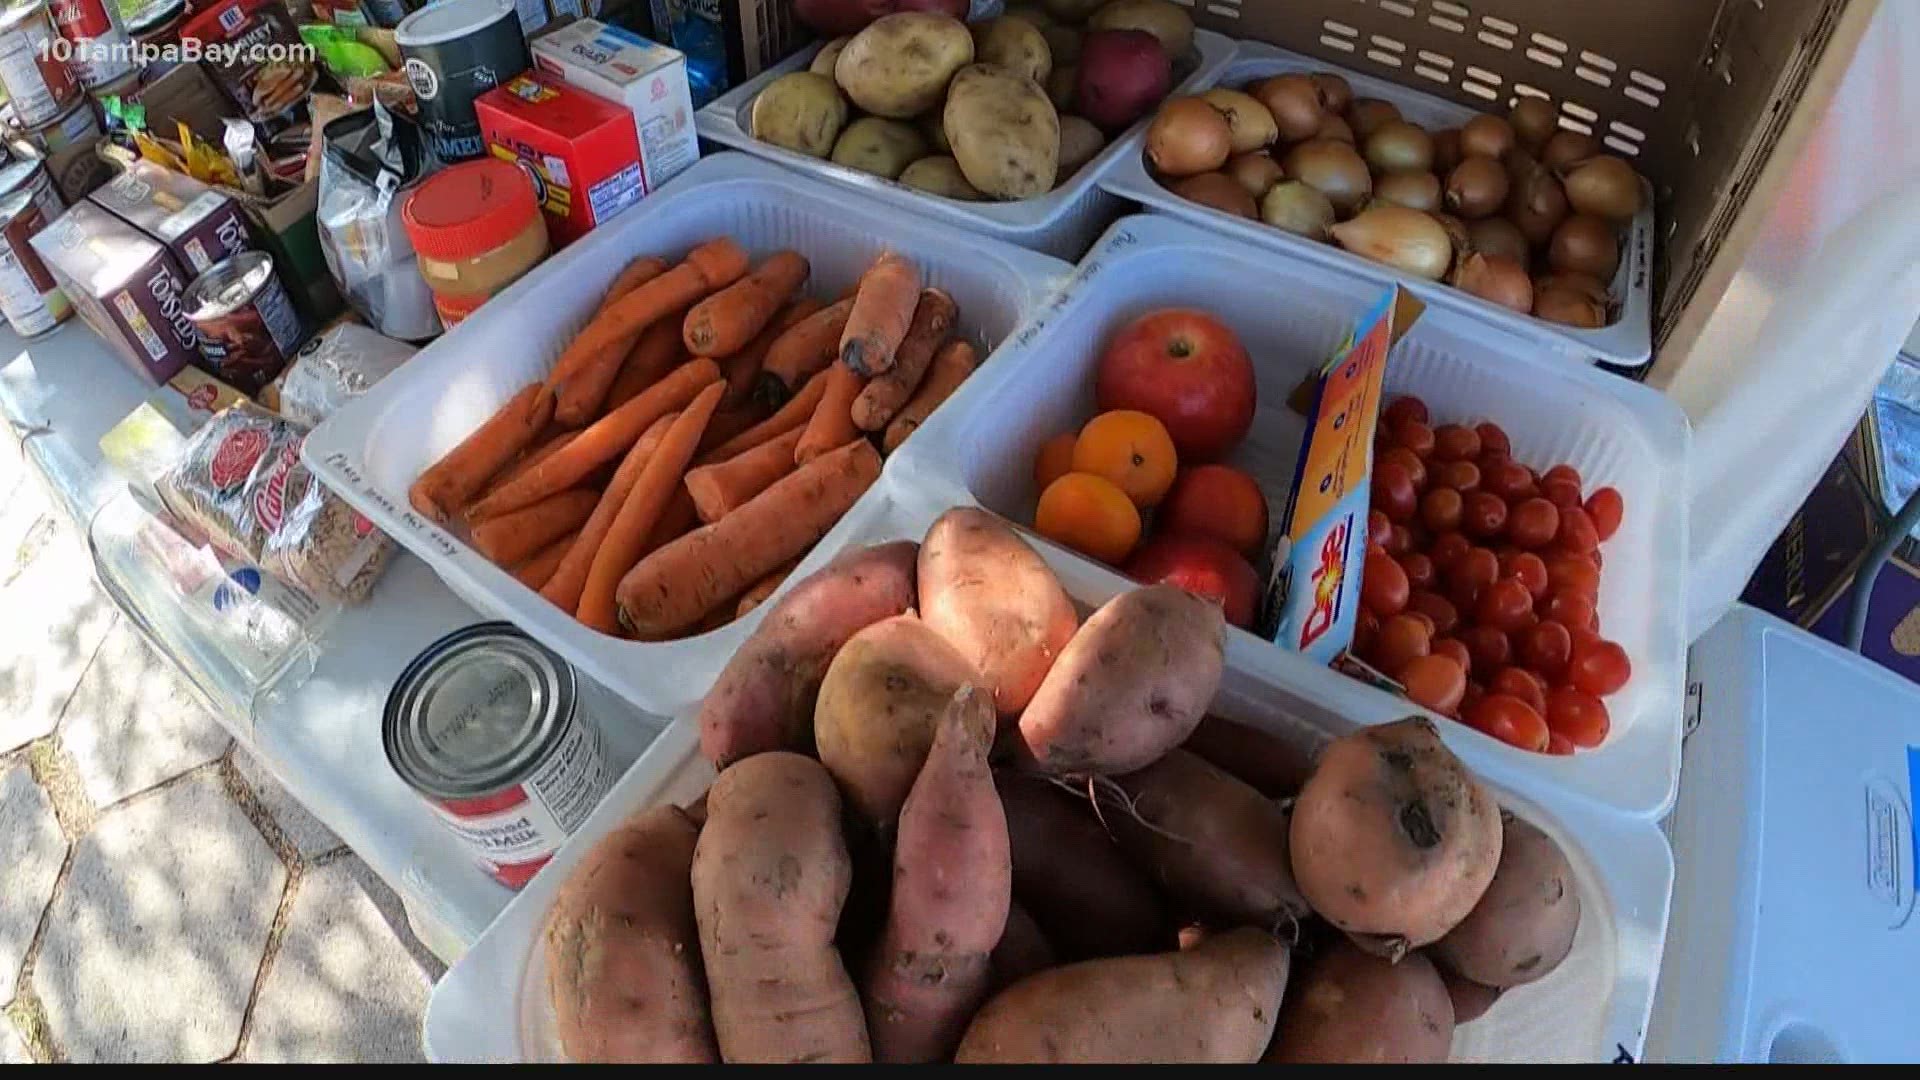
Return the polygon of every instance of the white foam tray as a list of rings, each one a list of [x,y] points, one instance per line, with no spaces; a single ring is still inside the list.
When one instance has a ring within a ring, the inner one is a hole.
[[[816,43],[706,105],[695,114],[696,128],[700,136],[858,191],[896,207],[961,226],[975,232],[1070,260],[1076,259],[1124,207],[1120,200],[1102,191],[1095,181],[1149,120],[1142,119],[1057,188],[1039,197],[1010,202],[963,202],[929,194],[892,181],[762,142],[751,136],[750,115],[752,104],[762,89],[782,75],[806,68],[821,46]],[[1196,29],[1190,68],[1171,93],[1186,93],[1207,85],[1235,55],[1235,41],[1217,33]]]
[[[1654,228],[1651,190],[1647,192],[1646,205],[1627,230],[1620,265],[1610,286],[1616,314],[1611,324],[1592,330],[1570,327],[1520,314],[1452,287],[1404,273],[1338,248],[1197,204],[1173,194],[1151,175],[1144,159],[1144,127],[1111,149],[1118,157],[1099,177],[1102,189],[1158,212],[1179,217],[1273,250],[1364,275],[1383,283],[1399,281],[1429,302],[1475,316],[1584,361],[1595,360],[1619,366],[1637,366],[1651,357],[1651,286]],[[1240,42],[1234,60],[1197,89],[1225,86],[1238,88],[1256,80],[1288,72],[1338,72],[1352,84],[1356,96],[1381,98],[1397,105],[1406,119],[1433,130],[1458,126],[1480,111],[1384,80],[1258,42]]]
[[[1535,773],[1482,772],[1503,805],[1544,829],[1568,852],[1580,891],[1584,915],[1572,951],[1559,970],[1537,983],[1508,992],[1483,1019],[1457,1029],[1451,1055],[1458,1061],[1604,1061],[1640,1056],[1665,939],[1674,866],[1665,839],[1652,823],[1627,819],[1562,795]],[[592,844],[631,815],[666,800],[684,805],[710,785],[714,770],[698,755],[698,730],[690,719],[672,726],[621,780],[575,837],[521,893],[434,988],[424,1026],[427,1055],[434,1061],[561,1061],[547,991],[541,925],[558,889]],[[1291,684],[1286,674],[1233,651],[1212,712],[1283,736],[1297,745],[1317,747],[1324,739],[1353,730],[1356,724]],[[888,497],[863,506],[846,539],[850,544],[921,538],[938,510],[937,504],[903,488],[891,473],[880,488]],[[1084,609],[1096,605],[1117,591],[1112,578],[1056,548],[1041,551]],[[1458,750],[1461,728],[1443,733]]]
[[[674,716],[702,698],[732,651],[763,615],[757,612],[706,634],[671,642],[636,644],[587,629],[445,530],[410,510],[406,494],[410,483],[530,381],[544,378],[563,347],[586,321],[614,276],[631,259],[645,253],[677,257],[701,240],[731,235],[758,258],[780,248],[798,249],[812,261],[811,293],[826,297],[847,289],[877,252],[888,248],[910,257],[930,283],[951,292],[959,306],[961,331],[990,352],[1070,270],[1050,257],[960,232],[878,203],[853,200],[825,183],[731,152],[702,160],[656,193],[541,265],[313,432],[303,445],[303,461],[389,535],[423,558],[455,593],[486,614],[516,623],[605,685],[651,713]],[[839,528],[821,541],[800,570],[825,562],[844,542]]]
[[[1685,647],[1686,464],[1690,434],[1683,412],[1659,393],[1591,366],[1570,364],[1469,314],[1431,307],[1390,357],[1388,393],[1417,392],[1441,422],[1495,420],[1510,434],[1516,459],[1540,468],[1565,461],[1578,468],[1586,486],[1613,485],[1624,495],[1626,514],[1619,532],[1607,542],[1599,608],[1602,635],[1623,645],[1634,667],[1631,682],[1607,701],[1613,730],[1603,746],[1565,758],[1523,752],[1456,723],[1468,761],[1484,771],[1500,761],[1531,770],[1563,788],[1632,815],[1658,819],[1672,806],[1678,781]],[[971,380],[889,465],[912,476],[915,486],[951,501],[978,503],[1018,523],[1033,521],[1032,461],[1045,439],[1077,428],[1096,413],[1092,375],[1103,343],[1127,321],[1154,308],[1187,306],[1210,311],[1233,328],[1254,357],[1260,403],[1251,433],[1229,461],[1260,479],[1276,522],[1286,504],[1305,420],[1285,407],[1289,392],[1336,348],[1385,287],[1376,278],[1335,267],[1282,258],[1169,216],[1139,215],[1116,222],[1035,321],[1023,326],[990,378]],[[1368,724],[1395,719],[1409,708],[1403,700],[1236,629],[1229,650],[1343,715]]]

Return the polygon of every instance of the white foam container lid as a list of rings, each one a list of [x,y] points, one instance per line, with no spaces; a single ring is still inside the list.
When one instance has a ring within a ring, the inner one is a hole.
[[[1451,1057],[1458,1061],[1607,1061],[1640,1055],[1666,930],[1673,866],[1667,844],[1654,823],[1629,819],[1566,797],[1533,774],[1502,779],[1483,773],[1502,805],[1547,831],[1569,855],[1580,892],[1583,916],[1571,953],[1558,969],[1537,983],[1508,991],[1483,1018],[1456,1029]],[[715,774],[698,752],[698,731],[690,719],[668,729],[615,787],[585,825],[434,987],[424,1026],[427,1055],[434,1061],[561,1061],[546,990],[542,924],[557,891],[594,842],[633,814],[666,800],[684,805],[706,789]],[[1312,748],[1357,726],[1262,667],[1232,652],[1213,713],[1254,726]],[[939,509],[889,475],[880,487],[888,497],[865,504],[849,520],[849,545],[921,538]],[[1096,606],[1127,585],[1056,549],[1040,549],[1082,608]],[[1444,734],[1457,748],[1457,729]]]
[[[752,137],[749,113],[760,91],[784,74],[806,69],[822,45],[810,46],[704,106],[694,116],[700,136],[855,190],[916,215],[927,215],[987,236],[1070,260],[1076,259],[1124,207],[1120,200],[1103,192],[1095,181],[1117,159],[1122,147],[1150,121],[1144,117],[1053,191],[1030,199],[1004,202],[964,202],[926,193],[891,180],[794,152]],[[1170,94],[1189,93],[1208,84],[1235,55],[1236,42],[1215,32],[1196,29],[1189,70],[1176,83]]]
[[[1323,243],[1197,204],[1172,193],[1150,174],[1144,158],[1145,128],[1128,136],[1111,166],[1101,172],[1100,187],[1157,212],[1177,216],[1273,250],[1363,274],[1383,283],[1396,280],[1429,302],[1475,316],[1581,360],[1596,360],[1619,366],[1639,366],[1651,357],[1651,286],[1654,228],[1651,191],[1626,233],[1619,266],[1610,287],[1616,313],[1611,324],[1592,330],[1560,325],[1515,312],[1439,282],[1426,280]],[[1406,119],[1432,130],[1458,126],[1481,112],[1467,106],[1259,42],[1240,42],[1234,60],[1196,90],[1222,86],[1238,88],[1252,81],[1288,72],[1337,72],[1350,82],[1357,97],[1382,98],[1398,106]]]
[[[1915,1061],[1920,1055],[1913,982],[1920,965],[1920,926],[1914,918],[1920,855],[1913,808],[1920,790],[1920,688],[1891,671],[1751,607],[1736,605],[1692,649],[1687,766],[1669,829],[1677,862],[1671,939],[1645,1055],[1648,1060],[1807,1063]]]
[[[1602,635],[1623,645],[1634,668],[1629,684],[1609,699],[1612,732],[1601,747],[1564,758],[1528,753],[1447,720],[1466,739],[1462,755],[1483,771],[1497,761],[1531,770],[1563,788],[1627,813],[1657,820],[1671,806],[1678,779],[1685,639],[1684,599],[1688,426],[1682,411],[1657,392],[1591,366],[1569,364],[1466,313],[1432,307],[1392,352],[1386,374],[1389,395],[1410,392],[1424,398],[1438,423],[1491,419],[1508,430],[1516,460],[1540,468],[1565,461],[1579,470],[1586,488],[1614,485],[1625,498],[1624,523],[1606,545],[1599,608]],[[1277,526],[1288,497],[1305,420],[1285,406],[1290,391],[1333,352],[1385,288],[1375,277],[1282,257],[1170,217],[1140,214],[1115,223],[1037,320],[1022,327],[989,377],[970,379],[889,466],[912,472],[916,484],[957,502],[978,503],[1016,522],[1030,523],[1036,502],[1031,465],[1043,441],[1078,428],[1095,414],[1094,368],[1105,341],[1129,320],[1153,309],[1185,306],[1210,311],[1235,330],[1257,367],[1259,406],[1251,433],[1228,461],[1260,480]],[[1408,703],[1245,632],[1232,630],[1229,652],[1358,722],[1387,722],[1406,713]]]
[[[530,382],[544,378],[561,351],[599,304],[606,287],[629,260],[647,253],[673,257],[714,236],[731,236],[757,259],[785,247],[804,253],[813,265],[808,292],[830,297],[851,286],[875,255],[886,248],[908,256],[930,284],[947,290],[958,302],[961,332],[983,346],[983,356],[1008,335],[1070,269],[1036,252],[965,234],[876,202],[852,199],[828,185],[744,155],[722,154],[702,160],[654,194],[535,269],[312,432],[302,448],[303,461],[326,483],[391,536],[426,561],[454,592],[487,615],[508,619],[641,708],[658,715],[674,716],[700,700],[732,652],[763,616],[765,608],[705,634],[672,642],[635,643],[590,630],[497,567],[452,533],[412,512],[406,496],[411,482]],[[835,528],[800,566],[802,576],[842,547],[844,529]]]

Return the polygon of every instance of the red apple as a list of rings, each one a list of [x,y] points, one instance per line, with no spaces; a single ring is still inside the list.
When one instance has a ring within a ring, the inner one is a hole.
[[[1256,613],[1260,587],[1258,574],[1235,550],[1215,538],[1192,534],[1164,534],[1152,538],[1134,552],[1122,569],[1130,577],[1145,584],[1168,583],[1224,605],[1227,622],[1251,630]]]
[[[1133,409],[1155,416],[1167,429],[1184,465],[1217,459],[1231,450],[1247,433],[1255,416],[1256,384],[1250,357],[1232,330],[1206,312],[1192,309],[1163,309],[1146,314],[1128,324],[1108,344],[1098,363],[1096,394],[1100,410]]]

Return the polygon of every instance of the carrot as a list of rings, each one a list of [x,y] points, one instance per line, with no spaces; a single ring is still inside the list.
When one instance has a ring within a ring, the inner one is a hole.
[[[780,437],[721,462],[691,469],[686,475],[685,484],[695,504],[701,521],[710,523],[723,517],[793,470],[796,465],[795,449],[810,428],[796,428]]]
[[[644,641],[672,637],[694,625],[719,604],[741,592],[781,564],[804,553],[824,536],[880,475],[880,457],[866,440],[857,440],[817,458],[777,482],[728,515],[662,547],[637,563],[619,583],[617,594],[621,623]]]
[[[618,634],[615,592],[622,577],[645,553],[645,544],[677,489],[697,447],[701,434],[724,393],[724,383],[715,382],[707,386],[670,426],[642,468],[592,561],[575,616],[583,624],[608,634]]]
[[[554,572],[579,534],[571,533],[554,541],[529,558],[515,565],[511,571],[514,577],[529,588],[539,590]]]
[[[749,274],[693,306],[683,324],[683,345],[695,356],[724,357],[745,347],[772,321],[786,301],[805,282],[811,269],[807,259],[795,251],[782,250],[767,258]]]
[[[635,327],[633,332],[608,343],[577,364],[563,378],[558,367],[548,380],[557,393],[555,420],[568,427],[578,428],[590,421],[604,405],[627,356],[642,328]],[[670,264],[656,257],[645,257],[635,260],[617,276],[602,301],[601,312],[639,287],[665,273]]]
[[[625,352],[619,372],[607,394],[606,408],[616,409],[688,359],[680,343],[679,320],[677,313],[650,325],[635,339],[630,349]]]
[[[768,350],[755,391],[771,405],[780,405],[811,376],[823,370],[833,361],[839,340],[855,301],[842,300],[800,321],[779,337]]]
[[[591,515],[578,534],[576,541],[540,589],[542,596],[568,613],[576,610],[592,561],[644,467],[679,412],[670,412],[657,419],[641,436],[627,453]]]
[[[536,382],[520,390],[496,413],[447,454],[421,474],[409,489],[409,503],[415,510],[442,524],[448,521],[454,511],[467,504],[482,487],[530,443],[551,418],[555,398],[545,386]]]
[[[890,454],[925,421],[931,414],[973,371],[976,365],[975,350],[965,341],[956,340],[948,343],[934,356],[930,368],[917,391],[886,428],[883,444],[884,451]]]
[[[684,535],[693,529],[699,522],[694,502],[682,484],[677,487],[660,520],[647,541],[646,551],[650,552]]]
[[[634,259],[618,274],[605,293],[601,306],[603,308],[626,295],[641,285],[663,274],[670,265],[666,260],[653,256],[643,256]]]
[[[700,358],[683,365],[616,410],[599,419],[565,447],[478,503],[469,512],[469,520],[481,520],[526,507],[575,485],[599,468],[625,453],[654,421],[669,411],[685,408],[704,387],[719,380],[719,370],[710,359]]]
[[[504,484],[518,477],[570,442],[579,432],[563,430],[549,437],[543,437],[534,448],[523,453],[507,467],[498,473],[478,494],[475,498],[484,498]]]
[[[837,356],[855,373],[869,378],[887,371],[895,364],[896,351],[908,332],[920,290],[919,272],[910,262],[891,252],[884,252],[862,275],[852,311],[841,336]]]
[[[687,307],[740,278],[748,269],[748,255],[733,240],[723,237],[703,244],[689,252],[684,262],[650,280],[600,310],[565,349],[549,377],[549,385],[557,387],[577,376],[610,345],[626,340],[670,313]]]
[[[851,406],[869,381],[841,362],[833,364],[824,377],[826,384],[821,400],[813,412],[795,449],[795,462],[802,465],[820,455],[831,451],[860,435],[851,418]]]
[[[773,343],[786,330],[825,306],[813,299],[802,297],[791,302],[746,346],[719,362],[729,386],[728,394],[723,398],[723,408],[730,408],[748,399],[766,356]]]
[[[702,454],[733,439],[759,424],[766,418],[763,410],[752,404],[746,404],[733,408],[722,408],[709,423],[698,452]]]
[[[908,333],[896,351],[894,366],[872,380],[854,403],[851,413],[855,426],[864,431],[881,432],[909,399],[923,378],[934,355],[949,334],[957,317],[957,307],[949,295],[939,289],[929,288],[921,291]]]
[[[492,518],[473,527],[471,531],[472,546],[497,565],[509,567],[535,554],[559,538],[580,528],[587,520],[600,498],[599,493],[586,489],[573,489],[553,495],[530,506]]]
[[[797,558],[785,563],[763,577],[742,594],[734,613],[735,618],[743,617],[766,600],[784,581],[792,572],[801,560]]]
[[[789,431],[806,426],[826,389],[826,377],[817,374],[794,396],[772,416],[744,432],[728,440],[705,454],[699,463],[708,464],[722,461],[780,436]]]

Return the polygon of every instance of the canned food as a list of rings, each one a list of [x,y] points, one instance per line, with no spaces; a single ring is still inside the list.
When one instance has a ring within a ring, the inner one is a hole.
[[[150,79],[156,79],[178,65],[178,60],[160,59],[160,53],[163,46],[177,45],[186,14],[185,0],[157,0],[132,13],[127,19],[127,30],[136,47],[137,55],[144,60],[146,76]]]
[[[143,86],[141,71],[137,68],[118,79],[90,91],[91,96],[97,101],[103,102],[112,97],[128,98]]]
[[[85,89],[94,90],[123,78],[134,70],[131,40],[111,0],[48,0],[55,29],[69,45],[68,65],[79,82]]]
[[[30,237],[42,230],[52,219],[36,202],[32,190],[18,189],[0,198],[0,311],[17,334],[24,338],[31,338],[50,332],[72,314],[71,304],[28,242]]]
[[[0,167],[0,197],[21,189],[31,192],[35,203],[41,207],[50,221],[58,216],[65,208],[44,160],[39,158],[21,156]]]
[[[70,105],[63,113],[45,125],[32,130],[31,136],[44,150],[49,157],[71,146],[92,143],[104,134],[99,117],[90,102],[83,98]]]
[[[241,251],[211,266],[186,288],[182,302],[199,335],[199,348],[217,377],[245,393],[256,394],[280,373],[300,342],[301,321],[274,272],[273,260],[265,251]]]
[[[65,63],[55,57],[52,42],[55,36],[45,0],[30,0],[0,12],[0,84],[6,89],[18,124],[28,128],[43,125],[59,116],[80,94],[80,85]]]
[[[432,644],[403,671],[389,694],[383,716],[383,740],[387,758],[398,775],[426,799],[451,830],[501,883],[516,889],[524,885],[584,822],[615,781],[596,722],[580,708],[577,678],[569,663],[506,622],[489,622],[461,629]]]

